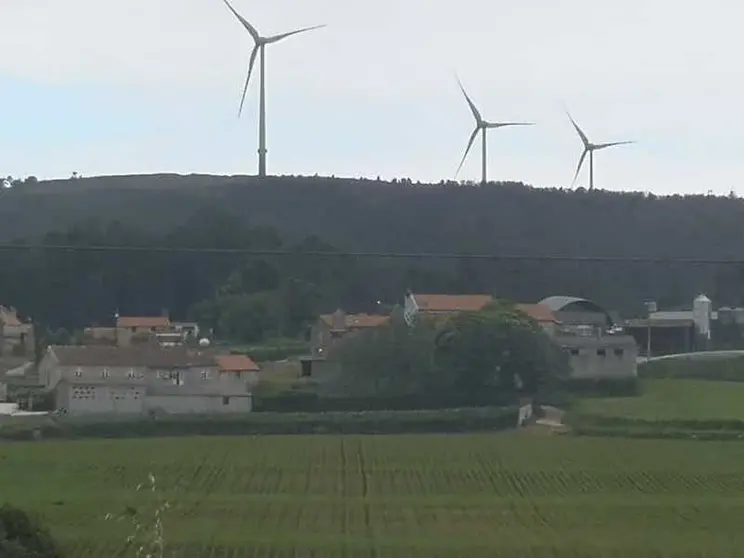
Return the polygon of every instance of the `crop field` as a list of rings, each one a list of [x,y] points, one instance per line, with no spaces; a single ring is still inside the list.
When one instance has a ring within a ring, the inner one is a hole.
[[[154,439],[22,443],[0,445],[0,499],[38,512],[74,558],[118,557],[132,528],[130,520],[115,520],[125,510],[147,523],[158,496],[170,504],[163,517],[166,556],[215,558],[280,557],[599,557],[744,556],[744,473],[744,444],[736,443],[548,437],[509,433],[505,434],[387,436],[288,436]],[[159,490],[134,489],[152,473]]]
[[[579,403],[577,410],[582,413],[611,417],[618,417],[648,420],[673,420],[677,419],[698,420],[735,419],[744,420],[744,382],[735,382],[677,379],[642,380],[642,395],[629,397],[587,398]]]

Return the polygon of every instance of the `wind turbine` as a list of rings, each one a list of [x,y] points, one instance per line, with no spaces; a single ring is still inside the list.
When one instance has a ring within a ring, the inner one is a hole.
[[[616,146],[636,143],[633,141],[625,141],[597,144],[591,143],[586,135],[567,111],[567,114],[573,126],[581,139],[584,146],[584,150],[580,158],[572,184],[572,187],[576,182],[587,153],[589,154],[589,172],[590,176],[589,189],[592,190],[594,186],[594,169],[593,152]]]
[[[261,36],[253,25],[252,25],[234,9],[228,0],[223,0],[228,8],[249,33],[253,39],[255,44],[250,57],[248,72],[242,94],[238,116],[241,115],[256,57],[260,54],[259,133],[259,166],[258,175],[262,178],[266,176],[266,117],[265,94],[265,45],[276,43],[293,35],[325,27],[325,25],[318,25],[299,29],[289,32],[266,37]]]
[[[533,123],[513,122],[505,122],[497,123],[489,122],[483,119],[480,112],[466,92],[459,78],[457,78],[461,90],[470,108],[476,122],[475,128],[471,135],[466,149],[456,173],[456,177],[461,169],[478,133],[481,132],[482,136],[482,184],[487,184],[487,130],[492,129],[510,126],[526,126],[533,125]]]

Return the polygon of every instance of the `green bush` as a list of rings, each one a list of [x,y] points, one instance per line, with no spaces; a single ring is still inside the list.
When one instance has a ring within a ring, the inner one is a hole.
[[[641,391],[639,382],[637,378],[626,378],[624,379],[572,379],[563,383],[562,387],[568,396],[597,397],[626,397],[640,394]]]
[[[442,409],[485,407],[507,407],[517,404],[514,394],[493,390],[483,390],[477,395],[445,393],[441,394],[414,394],[394,396],[342,397],[323,397],[314,392],[297,390],[264,397],[257,397],[255,401],[255,410],[259,412],[301,412],[305,413],[328,412],[391,411],[408,411],[425,410],[434,411]]]
[[[428,411],[381,411],[302,413],[253,413],[236,416],[171,416],[155,419],[100,418],[95,420],[70,417],[61,418],[49,423],[33,425],[19,423],[4,425],[0,430],[0,439],[23,441],[44,438],[70,439],[91,437],[102,438],[227,435],[346,434],[448,433],[510,429],[516,426],[518,410],[513,408],[470,408]]]
[[[61,551],[49,533],[39,522],[36,518],[29,515],[22,510],[6,504],[0,507],[0,557],[5,558],[59,558],[63,556]]]
[[[646,363],[639,367],[639,374],[642,378],[657,379],[691,379],[738,382],[744,382],[744,356],[731,359],[720,358],[712,360],[670,359]]]

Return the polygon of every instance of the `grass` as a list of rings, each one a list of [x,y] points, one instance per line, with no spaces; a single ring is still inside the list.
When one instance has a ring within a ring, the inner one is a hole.
[[[131,523],[104,520],[107,513],[117,515],[128,507],[147,517],[155,496],[147,490],[134,491],[153,472],[162,496],[170,505],[163,520],[167,557],[397,557],[490,557],[498,556],[587,557],[744,556],[744,535],[739,520],[744,510],[744,478],[741,474],[744,444],[555,437],[547,438],[512,433],[472,435],[351,436],[153,439],[0,445],[0,499],[38,512],[74,558],[115,556],[131,530]]]
[[[641,385],[642,395],[631,397],[597,398],[580,400],[575,409],[578,413],[606,417],[628,418],[652,421],[663,420],[708,420],[729,419],[744,420],[744,383],[740,382],[708,381],[704,380],[643,380]]]

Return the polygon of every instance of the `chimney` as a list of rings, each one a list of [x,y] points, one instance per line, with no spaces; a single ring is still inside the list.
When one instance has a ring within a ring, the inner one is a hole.
[[[331,325],[332,329],[337,330],[346,330],[347,326],[346,315],[344,311],[338,308],[332,315],[332,321]]]

